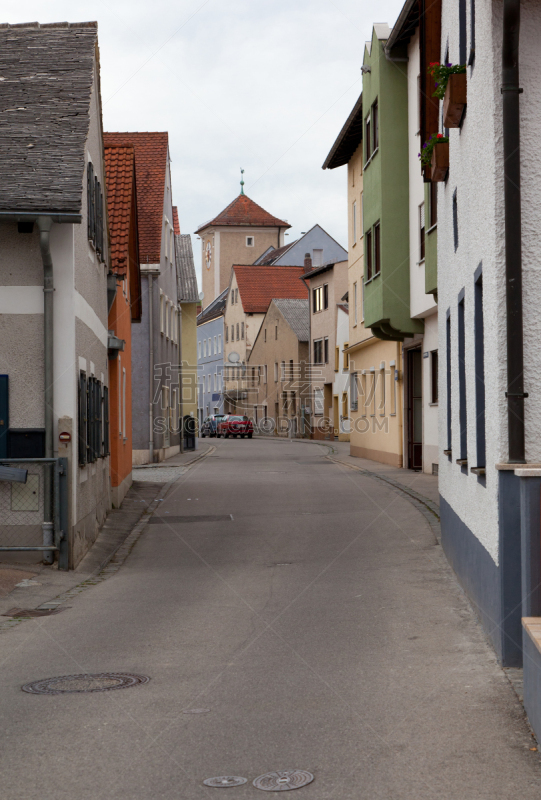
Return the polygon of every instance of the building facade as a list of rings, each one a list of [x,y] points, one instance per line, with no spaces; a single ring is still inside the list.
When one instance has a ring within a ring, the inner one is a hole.
[[[223,353],[224,333],[224,310],[228,291],[227,289],[202,312],[197,316],[197,350],[199,391],[198,410],[199,426],[204,419],[211,415],[224,413],[223,385],[223,377],[224,357]]]
[[[134,133],[105,133],[105,146],[132,146],[135,154],[139,227],[139,249],[142,290],[142,317],[140,323],[134,323],[132,330],[132,387],[133,464],[144,464],[162,460],[180,452],[179,414],[180,410],[179,374],[180,370],[180,310],[178,294],[178,279],[175,252],[170,158],[167,133]]]
[[[347,253],[341,245],[323,229],[320,225],[316,224],[307,232],[297,240],[287,244],[280,248],[271,247],[253,263],[260,265],[280,265],[303,266],[307,253],[311,257],[313,267],[322,266],[327,263],[335,263],[347,259]]]
[[[307,436],[309,432],[309,419],[306,410],[310,403],[309,320],[309,299],[273,299],[265,315],[248,359],[246,380],[247,394],[247,412],[260,433],[281,436]]]

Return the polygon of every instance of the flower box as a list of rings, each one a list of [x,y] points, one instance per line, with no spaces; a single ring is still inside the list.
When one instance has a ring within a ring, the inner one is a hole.
[[[440,142],[435,144],[432,150],[431,171],[431,182],[444,182],[449,166],[449,142]]]
[[[459,128],[465,106],[467,102],[467,78],[466,73],[450,74],[448,79],[443,102],[443,116],[444,126],[448,128]]]

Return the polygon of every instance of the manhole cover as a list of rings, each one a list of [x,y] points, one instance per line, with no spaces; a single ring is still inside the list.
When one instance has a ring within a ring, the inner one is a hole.
[[[215,777],[204,780],[203,783],[208,786],[216,788],[224,788],[238,786],[242,785],[247,783],[247,779],[242,777],[234,776],[218,776],[220,777]]]
[[[288,770],[284,771],[269,772],[255,779],[253,782],[254,787],[264,791],[281,791],[297,789],[307,785],[314,780],[314,776],[309,772],[302,770]]]
[[[92,674],[70,675],[45,679],[25,684],[21,689],[27,693],[39,694],[87,693],[126,688],[146,683],[151,679],[146,676],[123,673],[103,673],[99,674]]]
[[[1,615],[18,618],[35,618],[48,616],[59,613],[65,610],[68,607],[60,608],[36,609],[24,609],[15,607]]]
[[[195,708],[191,709],[187,709],[183,710],[184,715],[185,714],[200,714],[209,713],[211,709],[207,708]]]

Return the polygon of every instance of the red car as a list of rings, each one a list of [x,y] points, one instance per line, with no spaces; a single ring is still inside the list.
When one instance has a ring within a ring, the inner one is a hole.
[[[228,438],[231,436],[244,438],[247,436],[250,440],[253,435],[253,426],[251,421],[247,416],[225,415],[219,422],[217,428],[217,438],[220,438],[223,434],[224,438]]]

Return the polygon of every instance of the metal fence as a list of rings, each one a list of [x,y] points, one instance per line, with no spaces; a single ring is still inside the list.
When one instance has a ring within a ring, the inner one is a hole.
[[[56,459],[0,459],[0,466],[13,467],[27,471],[26,482],[2,480],[0,472],[0,552],[13,551],[43,551],[45,557],[58,553],[59,569],[68,569],[69,555],[68,549],[69,543],[67,532],[67,505],[68,501],[67,482],[67,458]],[[47,525],[45,520],[47,507],[49,508],[52,525]]]

